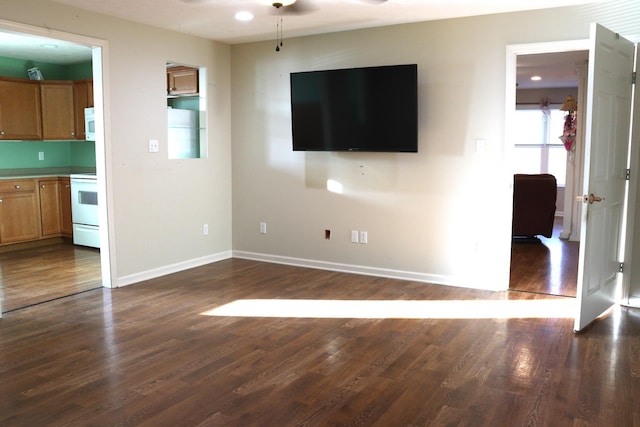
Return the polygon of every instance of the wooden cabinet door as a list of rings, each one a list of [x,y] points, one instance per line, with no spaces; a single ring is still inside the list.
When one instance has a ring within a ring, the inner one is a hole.
[[[44,180],[39,180],[38,185],[39,189],[41,224],[41,232],[43,236],[61,235],[61,214],[59,184],[57,177],[56,179]]]
[[[167,69],[167,93],[170,95],[197,94],[198,92],[198,69],[184,66],[178,66]]]
[[[73,82],[67,81],[62,81],[56,82],[51,81],[47,82],[41,82],[42,117],[43,137],[46,140],[68,140],[75,139],[74,89]]]
[[[71,197],[70,178],[58,178],[61,224],[61,230],[62,234],[68,237],[71,237],[73,232],[71,202]]]
[[[76,139],[83,140],[86,138],[85,123],[84,108],[94,107],[93,96],[93,80],[81,80],[74,82],[74,106]]]
[[[19,79],[2,78],[0,81],[0,139],[17,139],[19,140],[42,139],[41,102],[40,89],[39,82]]]
[[[0,193],[0,243],[11,243],[38,239],[40,234],[39,226],[38,203],[35,191],[23,191],[25,192],[4,193]]]

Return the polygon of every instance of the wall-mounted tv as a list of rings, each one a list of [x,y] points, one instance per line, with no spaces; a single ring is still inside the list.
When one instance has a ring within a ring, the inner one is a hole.
[[[418,152],[417,64],[397,65],[290,73],[293,151],[355,151],[378,152]]]

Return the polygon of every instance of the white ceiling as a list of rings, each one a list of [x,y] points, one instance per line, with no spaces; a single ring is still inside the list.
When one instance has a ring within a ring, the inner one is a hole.
[[[52,0],[60,3],[91,11],[232,44],[273,39],[275,35],[276,17],[272,0]],[[284,37],[291,37],[439,19],[554,7],[590,3],[595,0],[388,0],[383,2],[374,0],[297,0],[298,4],[312,10],[306,14],[284,15]],[[233,16],[239,11],[249,11],[255,16],[251,22],[238,22]]]
[[[85,62],[91,60],[91,49],[87,46],[77,44],[65,41],[26,34],[0,30],[0,56],[4,57],[58,64],[69,64]]]
[[[589,51],[580,51],[560,52],[540,54],[518,55],[517,60],[517,72],[516,81],[519,89],[546,88],[554,88],[577,87],[578,83],[578,76],[577,71],[578,67],[587,64]],[[539,81],[532,81],[531,76],[539,76],[543,79]]]
[[[278,16],[271,0],[53,0],[51,1],[82,9],[231,44],[275,39]],[[430,20],[547,8],[589,3],[599,0],[356,0],[296,0],[299,7],[305,6],[306,13],[299,14],[283,13],[284,38]],[[91,60],[90,48],[56,40],[54,41],[31,36],[23,36],[0,31],[0,56],[54,63],[71,63]],[[249,11],[255,16],[251,22],[238,22],[233,16],[240,11]],[[556,72],[567,78],[568,70],[561,71],[556,57],[551,63],[555,66]],[[575,74],[574,60],[565,58],[563,62],[572,68],[571,73]],[[43,47],[43,45],[54,45],[58,47]],[[545,59],[537,54],[539,60]],[[562,77],[555,75],[556,80]]]

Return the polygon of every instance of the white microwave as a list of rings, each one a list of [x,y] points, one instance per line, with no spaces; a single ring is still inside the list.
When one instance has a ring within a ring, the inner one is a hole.
[[[85,139],[91,141],[95,141],[95,117],[94,108],[84,108],[85,120]]]

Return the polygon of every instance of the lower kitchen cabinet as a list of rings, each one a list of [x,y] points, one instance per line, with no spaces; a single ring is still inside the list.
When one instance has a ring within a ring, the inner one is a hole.
[[[35,180],[29,179],[23,180],[10,180],[0,181],[0,244],[12,243],[38,239],[40,236],[40,226],[39,222],[40,218],[38,202],[35,186]]]
[[[72,225],[70,181],[68,177],[52,177],[37,179],[18,179],[0,180],[0,245],[31,241],[54,237],[72,237],[73,229]]]
[[[71,193],[70,180],[67,176],[58,178],[60,203],[61,221],[61,231],[64,237],[72,237],[73,229],[71,203]]]
[[[40,203],[41,229],[41,233],[43,237],[57,235],[61,234],[62,223],[61,220],[61,209],[59,185],[58,178],[42,180],[38,181]]]

